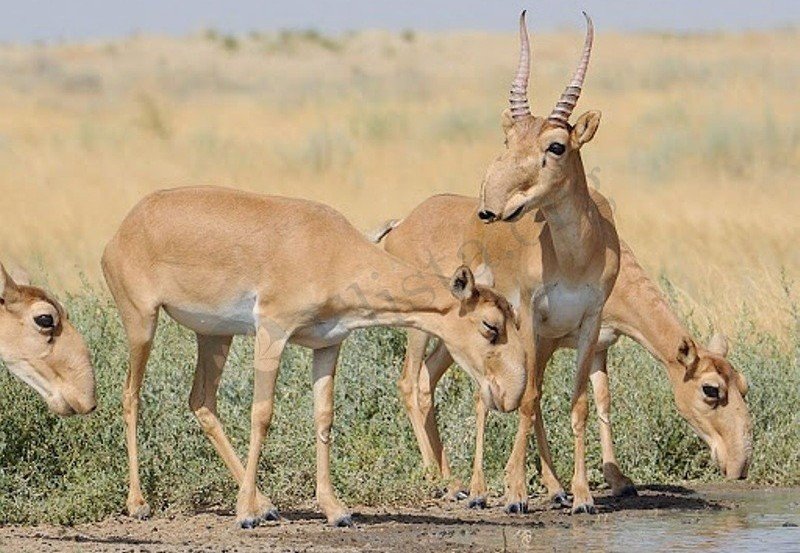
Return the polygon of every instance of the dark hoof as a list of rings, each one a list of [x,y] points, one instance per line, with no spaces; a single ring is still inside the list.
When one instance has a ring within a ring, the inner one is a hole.
[[[455,500],[460,501],[467,499],[469,497],[468,493],[462,490],[457,492],[454,495]]]
[[[550,499],[554,507],[559,508],[572,508],[572,502],[569,497],[565,492],[559,492]]]
[[[468,504],[468,508],[473,509],[484,509],[487,507],[487,503],[486,498],[482,496],[478,496],[469,500]]]
[[[353,524],[352,516],[348,514],[340,517],[335,520],[333,524],[334,527],[343,528],[348,528],[353,527],[354,523]]]
[[[266,521],[280,521],[280,516],[278,511],[276,508],[272,508],[262,515],[261,520]]]
[[[258,526],[260,522],[258,518],[248,518],[243,520],[239,524],[242,529],[252,529]]]
[[[505,511],[508,514],[524,514],[528,512],[528,508],[527,503],[523,502],[516,502],[514,503],[506,504]]]
[[[613,494],[616,497],[636,497],[639,495],[634,485],[630,484],[631,485],[627,485],[618,491]]]
[[[572,513],[575,514],[586,514],[593,515],[597,513],[596,507],[591,504],[583,504],[573,508]]]

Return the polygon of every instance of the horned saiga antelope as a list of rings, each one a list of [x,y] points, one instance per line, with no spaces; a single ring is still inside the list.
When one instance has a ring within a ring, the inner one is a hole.
[[[506,139],[506,149],[488,168],[481,187],[478,216],[485,223],[514,222],[535,209],[547,223],[538,239],[541,246],[541,265],[530,270],[540,269],[528,282],[539,284],[534,289],[517,291],[525,300],[520,306],[523,329],[534,336],[533,361],[521,407],[519,428],[507,467],[507,491],[510,504],[521,510],[526,506],[525,452],[531,424],[539,442],[545,443],[540,404],[541,386],[544,369],[559,340],[571,335],[577,343],[577,362],[571,412],[575,456],[572,486],[575,512],[594,512],[593,500],[589,490],[585,462],[585,428],[588,411],[587,388],[600,329],[602,308],[613,286],[619,267],[619,242],[611,212],[602,212],[590,197],[579,150],[593,138],[600,122],[600,112],[589,111],[570,124],[569,119],[581,92],[592,48],[593,30],[591,19],[586,15],[587,31],[582,57],[573,77],[548,117],[536,117],[531,114],[527,98],[530,50],[523,12],[520,18],[521,53],[518,71],[512,85],[509,109],[503,112],[502,121]],[[544,483],[556,480],[547,450],[542,454]]]
[[[10,372],[38,393],[52,412],[64,416],[89,413],[96,408],[94,371],[88,349],[82,337],[71,323],[63,306],[48,292],[41,288],[15,281],[0,263],[0,356]]]
[[[602,326],[590,376],[600,428],[603,474],[614,495],[635,494],[633,482],[620,469],[613,449],[610,394],[607,367],[607,351],[623,335],[627,335],[643,346],[665,367],[678,411],[710,448],[712,457],[727,478],[742,478],[746,476],[752,453],[752,423],[744,397],[747,391],[747,380],[726,358],[728,347],[725,337],[716,334],[705,348],[697,342],[670,307],[666,299],[638,262],[632,250],[623,242],[621,246],[620,272],[603,310]],[[525,216],[517,222],[505,225],[479,226],[473,223],[478,207],[478,199],[452,195],[438,195],[425,200],[400,222],[392,222],[374,238],[385,236],[385,249],[394,255],[424,268],[445,274],[460,264],[464,254],[480,252],[472,261],[477,279],[490,278],[500,292],[514,294],[530,274],[539,274],[539,270],[528,268],[541,263],[540,247],[531,237],[542,235],[543,220]],[[450,471],[438,431],[433,406],[433,393],[437,383],[452,362],[444,347],[438,346],[428,358],[423,359],[429,337],[411,329],[399,387],[421,449],[425,466],[438,470],[445,479],[451,479]],[[476,404],[477,441],[469,492],[469,504],[474,507],[486,505],[486,486],[483,470],[483,427],[486,413],[479,398]],[[555,480],[549,482],[548,493],[551,498],[563,498],[563,487]],[[609,204],[597,191],[591,190],[592,197],[603,212]],[[575,347],[574,338],[568,336],[557,341],[558,347]],[[493,260],[488,266],[481,267],[484,257]],[[456,484],[450,493],[458,493],[461,487]],[[533,340],[533,336],[523,335],[523,340]]]
[[[517,407],[525,387],[525,354],[510,304],[488,287],[476,285],[471,270],[459,266],[449,280],[400,261],[367,240],[335,210],[315,202],[254,194],[219,187],[170,189],[149,195],[133,208],[105,249],[102,260],[104,275],[121,315],[131,351],[123,398],[130,476],[127,505],[130,515],[146,516],[149,511],[139,481],[136,430],[140,391],[160,308],[197,334],[198,360],[189,403],[202,427],[238,483],[237,522],[244,528],[278,516],[273,504],[255,487],[259,455],[272,418],[274,393],[281,354],[288,341],[313,348],[313,383],[317,460],[317,501],[331,524],[351,525],[350,513],[336,497],[329,477],[330,435],[333,416],[333,380],[342,341],[353,329],[378,325],[410,326],[441,337],[454,357],[476,381],[487,406],[507,412]],[[216,394],[233,334],[255,334],[255,372],[249,452],[244,466],[228,441],[217,415]]]

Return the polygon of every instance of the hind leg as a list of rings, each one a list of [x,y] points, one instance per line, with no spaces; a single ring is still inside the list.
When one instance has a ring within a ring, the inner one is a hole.
[[[217,414],[217,394],[223,370],[232,340],[232,336],[208,336],[197,334],[198,358],[194,381],[189,400],[190,408],[195,415],[208,439],[215,448],[237,483],[241,485],[244,478],[245,468],[231,445]],[[257,503],[263,520],[277,520],[278,516],[277,511],[272,504],[261,492],[257,491]]]
[[[611,488],[614,496],[624,496],[637,495],[636,489],[632,481],[622,473],[618,465],[614,452],[610,417],[611,401],[607,368],[607,350],[596,351],[590,377],[595,400],[600,430],[600,436],[603,464],[604,479]]]

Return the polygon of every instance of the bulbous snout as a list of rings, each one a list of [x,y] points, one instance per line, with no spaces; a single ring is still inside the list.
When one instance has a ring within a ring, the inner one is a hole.
[[[493,376],[488,376],[482,390],[484,403],[490,408],[502,412],[510,412],[516,410],[520,405],[525,387],[525,374],[524,365],[521,365],[518,371],[511,371],[505,375],[505,378],[501,380]]]
[[[751,458],[749,450],[740,455],[728,456],[723,447],[712,447],[712,457],[718,466],[724,477],[728,480],[742,480],[746,479],[748,474]]]
[[[512,411],[519,407],[519,400],[514,398],[504,389],[498,385],[495,381],[491,380],[488,384],[491,401],[488,405],[493,409],[504,413]]]
[[[50,396],[46,398],[46,402],[49,409],[56,414],[61,416],[86,415],[91,413],[96,410],[97,404],[95,394],[93,384],[90,391],[82,393],[71,387],[67,387],[55,390]]]

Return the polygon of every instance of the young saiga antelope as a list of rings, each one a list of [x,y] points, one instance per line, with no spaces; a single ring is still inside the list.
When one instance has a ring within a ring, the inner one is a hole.
[[[678,411],[710,448],[713,457],[726,478],[745,478],[752,455],[752,422],[744,397],[747,391],[747,380],[727,359],[727,340],[717,334],[706,347],[697,344],[658,288],[639,264],[632,250],[623,242],[621,246],[620,271],[603,311],[602,326],[590,376],[596,402],[602,454],[603,474],[614,495],[636,494],[632,481],[620,471],[613,448],[610,394],[607,367],[607,350],[624,334],[642,345],[665,367]],[[512,224],[479,227],[473,224],[478,205],[478,199],[452,195],[431,196],[400,222],[393,222],[380,232],[388,252],[420,267],[445,274],[460,264],[465,253],[482,252],[471,261],[479,268],[484,257],[494,260],[490,270],[484,265],[476,275],[477,280],[489,277],[500,292],[514,295],[529,274],[539,274],[528,269],[540,262],[539,244],[529,238],[541,235],[543,222],[535,217],[524,217]],[[421,449],[425,466],[438,470],[446,480],[450,478],[450,471],[438,431],[433,406],[433,390],[452,361],[441,346],[423,362],[428,337],[419,331],[410,330],[405,362],[399,385]],[[486,413],[479,399],[476,404],[477,441],[468,503],[474,507],[485,506],[487,489],[483,472],[483,427]],[[563,487],[556,480],[548,482],[548,495],[563,502]],[[609,209],[607,201],[595,190],[590,191],[601,211]],[[575,347],[575,340],[569,336],[558,341],[558,347]],[[523,340],[533,340],[532,336],[522,335]]]
[[[64,308],[51,294],[40,288],[16,282],[0,263],[0,356],[10,372],[38,393],[44,400],[51,411],[62,416],[91,413],[96,407],[94,373],[89,352],[83,339],[70,322]]]
[[[253,527],[261,520],[278,518],[276,509],[255,487],[259,455],[272,418],[275,387],[282,350],[289,341],[314,349],[313,382],[317,459],[317,501],[331,524],[352,525],[350,513],[336,497],[329,477],[330,436],[333,414],[333,381],[341,342],[356,328],[383,325],[412,327],[441,337],[453,356],[477,382],[482,400],[491,408],[507,411],[517,408],[525,386],[525,355],[510,305],[490,288],[476,285],[470,269],[460,266],[449,280],[402,262],[368,241],[336,211],[318,203],[210,187],[174,189],[151,194],[134,207],[104,251],[102,262],[104,275],[121,314],[130,347],[130,364],[123,397],[130,475],[127,509],[132,516],[146,516],[150,510],[142,494],[138,472],[136,430],[140,390],[160,308],[197,334],[198,362],[189,402],[202,427],[240,486],[235,514],[241,527]],[[233,334],[255,334],[255,372],[250,444],[246,464],[242,464],[226,437],[216,412],[216,393]]]
[[[602,308],[612,289],[619,269],[620,246],[611,211],[600,211],[590,197],[580,153],[581,148],[593,138],[600,122],[600,112],[585,112],[573,125],[568,122],[581,92],[592,48],[593,24],[587,15],[587,30],[582,58],[571,80],[552,112],[546,118],[531,115],[527,98],[530,52],[524,11],[520,18],[521,47],[519,68],[510,93],[510,108],[501,115],[507,149],[488,167],[481,189],[478,216],[484,223],[513,222],[535,209],[546,223],[540,235],[533,237],[540,245],[540,263],[528,269],[531,273],[518,291],[523,329],[534,337],[533,359],[520,412],[520,422],[512,453],[507,465],[507,498],[512,509],[524,510],[527,501],[525,458],[529,432],[532,424],[538,443],[546,444],[540,402],[543,372],[559,341],[570,335],[576,342],[577,364],[571,406],[571,420],[574,437],[574,470],[571,487],[574,498],[573,512],[595,512],[589,489],[585,461],[585,429],[588,412],[587,388],[601,325]],[[543,480],[549,486],[556,479],[548,449],[542,450]],[[483,262],[491,267],[491,259]]]

